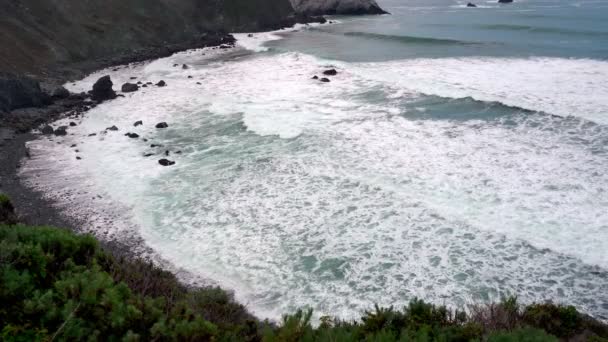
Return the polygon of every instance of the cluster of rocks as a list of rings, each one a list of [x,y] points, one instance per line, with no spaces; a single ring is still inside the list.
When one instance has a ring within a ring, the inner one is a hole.
[[[328,69],[322,72],[323,75],[326,76],[335,76],[339,73],[338,72],[337,70],[332,68],[333,69]],[[327,77],[320,77],[316,75],[315,74],[312,78],[312,79],[317,80],[324,83],[327,83],[331,82],[329,78]]]
[[[66,114],[68,118],[77,117],[87,110],[94,107],[98,104],[122,96],[116,93],[113,88],[113,83],[110,76],[103,76],[96,81],[92,88],[88,93],[76,94],[71,94],[64,88],[57,90],[55,96],[76,96],[80,97],[85,105],[81,111]],[[54,128],[50,125],[45,125],[39,130],[42,134],[46,135],[65,136],[69,127],[77,126],[77,122],[71,121],[68,126],[61,126]],[[139,86],[142,82],[135,83],[125,83],[121,88],[122,92],[131,92],[139,90]],[[176,163],[165,158],[159,160],[159,164],[165,166],[170,166]],[[154,126],[158,129],[164,129],[169,127],[168,122],[159,122]],[[139,139],[140,135],[133,132],[127,132],[124,135],[131,139]],[[102,133],[119,131],[119,128],[115,125],[106,128]],[[144,125],[143,120],[138,120],[132,125],[136,127]],[[166,87],[166,82],[162,80],[155,84],[159,87]],[[164,155],[169,157],[170,151],[165,150]],[[96,136],[98,133],[90,133],[88,137]],[[163,147],[160,145],[152,144],[151,147]],[[154,153],[147,153],[146,157],[154,155]],[[147,82],[144,86],[152,84],[152,82]],[[83,158],[77,156],[78,161]],[[174,153],[180,154],[181,150]],[[147,138],[142,140],[147,142]],[[132,80],[137,78],[131,77]]]
[[[169,160],[164,158],[159,160],[159,164],[163,166],[170,166],[175,165],[175,161]],[[123,135],[131,139],[139,139],[140,135],[136,133],[132,132],[128,132]],[[160,129],[164,129],[169,127],[168,123],[164,122],[160,122],[155,125],[155,128]],[[119,131],[119,128],[115,125],[114,125],[105,129],[106,132],[111,131]],[[139,120],[133,123],[133,127],[143,126],[144,124],[143,120]],[[158,144],[151,144],[150,148],[162,148],[165,146]],[[168,150],[164,150],[164,152],[160,152],[168,157],[172,153]],[[145,153],[143,157],[150,157],[155,155],[158,153]],[[180,150],[172,152],[177,154],[181,154],[183,152]],[[144,138],[143,137],[142,141],[146,142],[149,140]]]

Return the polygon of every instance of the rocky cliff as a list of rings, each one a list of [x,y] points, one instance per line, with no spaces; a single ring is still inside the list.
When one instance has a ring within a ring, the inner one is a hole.
[[[350,15],[373,14],[386,14],[387,12],[381,9],[375,0],[291,0],[292,5],[297,13],[312,15],[321,15],[325,14],[332,15],[337,14]]]
[[[185,48],[203,44],[218,32],[253,31],[275,29],[289,23],[288,19],[294,11],[288,0],[87,0],[12,0],[0,1],[0,71],[44,77],[57,70],[68,71],[95,68],[99,63],[93,62],[114,59],[121,56],[137,54],[141,49],[162,48],[180,43]]]

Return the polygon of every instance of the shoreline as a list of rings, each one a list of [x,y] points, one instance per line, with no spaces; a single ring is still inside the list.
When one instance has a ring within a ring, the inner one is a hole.
[[[68,118],[72,110],[62,110],[53,104],[42,108],[27,108],[15,110],[11,114],[31,111],[46,119],[40,124],[28,124],[28,131],[24,132],[11,127],[5,128],[13,131],[6,136],[13,135],[12,139],[0,140],[0,192],[8,195],[13,204],[20,223],[33,226],[49,226],[68,230],[77,234],[90,234],[98,240],[102,248],[115,257],[130,260],[142,260],[173,274],[184,287],[199,289],[216,286],[234,298],[235,290],[226,287],[215,280],[196,275],[164,259],[158,252],[147,245],[139,231],[129,231],[126,238],[118,234],[122,239],[104,237],[84,228],[90,225],[92,220],[87,219],[95,212],[84,213],[81,218],[70,214],[70,210],[59,206],[58,198],[53,199],[44,192],[26,184],[26,179],[20,174],[24,160],[30,157],[28,143],[41,137],[32,130],[45,124],[52,124]],[[177,54],[204,49],[214,49],[230,52],[237,48],[234,34],[225,35],[216,45],[209,45],[189,47],[181,45],[185,48],[179,50],[161,49],[146,55],[136,54],[134,59],[128,60],[124,63],[107,65],[99,63],[100,67],[80,76],[84,79],[88,75],[110,70],[115,71],[173,56]],[[262,35],[286,33],[300,29],[299,25],[309,25],[309,23],[297,23],[293,26],[270,31],[253,33]],[[251,316],[261,321],[263,320],[246,306],[248,304],[234,299],[236,303],[243,305]],[[225,37],[230,37],[231,49],[225,50],[219,48],[225,44]],[[86,116],[91,108],[86,108],[77,114],[82,117]],[[244,50],[257,52],[245,46],[239,46]],[[80,99],[75,106],[81,106],[85,99]],[[114,88],[120,89],[120,84],[115,83]],[[248,35],[248,33],[235,33],[235,35]],[[62,84],[70,83],[76,80],[70,80]],[[116,58],[122,61],[123,57]],[[1,124],[0,129],[5,129]]]
[[[2,152],[7,151],[14,152],[14,155],[10,155],[8,169],[4,170],[4,162],[0,178],[4,179],[6,174],[8,178],[7,184],[14,187],[13,194],[9,193],[14,199],[19,214],[21,214],[23,208],[26,208],[26,218],[29,224],[40,224],[38,222],[53,222],[52,225],[59,227],[64,227],[76,232],[82,232],[82,224],[78,220],[67,218],[64,211],[54,206],[52,200],[46,199],[44,193],[33,190],[20,181],[18,176],[19,172],[18,166],[21,159],[18,156],[20,152],[23,157],[27,155],[26,143],[37,137],[31,133],[27,134],[21,134],[7,144],[7,149],[2,148]],[[118,241],[110,242],[99,239],[102,243],[104,247],[114,253],[131,258],[140,258],[139,254],[132,251],[133,243],[122,243]],[[175,274],[180,278],[178,272],[170,267],[165,269]],[[4,182],[3,180],[0,189],[4,189]],[[137,241],[133,244],[142,244],[142,241]],[[5,159],[4,154],[1,159]],[[10,183],[14,180],[15,184]],[[18,145],[12,145],[13,142]],[[18,194],[17,198],[14,194]]]

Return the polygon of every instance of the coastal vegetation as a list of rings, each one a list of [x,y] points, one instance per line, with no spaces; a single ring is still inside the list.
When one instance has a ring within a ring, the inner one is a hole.
[[[65,229],[10,224],[5,221],[0,229],[0,341],[60,341],[69,340],[112,341],[397,341],[608,341],[608,326],[577,311],[574,307],[544,303],[521,306],[515,297],[504,299],[501,303],[473,306],[466,311],[456,311],[415,299],[406,307],[400,309],[375,307],[356,321],[345,321],[332,317],[322,317],[319,324],[312,324],[312,310],[302,310],[284,317],[280,324],[256,319],[228,293],[218,287],[190,288],[180,283],[174,275],[142,260],[117,257],[104,250],[92,236],[75,234]],[[1,196],[3,206],[10,202],[7,197]]]

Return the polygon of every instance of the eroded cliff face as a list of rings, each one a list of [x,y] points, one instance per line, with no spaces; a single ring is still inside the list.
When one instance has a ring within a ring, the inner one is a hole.
[[[384,14],[388,13],[381,9],[375,0],[291,0],[292,5],[297,13],[312,15],[321,15],[326,14],[330,15],[337,14],[351,15],[372,14]]]
[[[294,12],[289,0],[87,0],[12,0],[0,2],[0,71],[18,74],[28,74],[40,77],[64,68],[87,69],[86,64],[91,64],[91,68],[96,67],[93,62],[133,53],[139,49],[168,46],[179,43],[188,48],[188,41],[194,48],[198,39],[202,44],[223,32],[268,30],[280,28]]]

